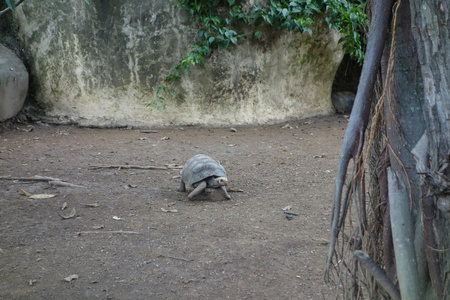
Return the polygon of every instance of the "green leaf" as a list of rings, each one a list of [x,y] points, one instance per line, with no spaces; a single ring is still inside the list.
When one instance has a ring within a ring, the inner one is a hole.
[[[235,4],[235,0],[228,0],[229,5],[231,6]]]
[[[238,34],[233,30],[228,30],[225,32],[225,36],[228,38],[230,38]]]
[[[15,0],[6,0],[6,3],[11,10],[14,11],[16,6]]]
[[[166,89],[166,87],[164,86],[159,86],[157,90],[157,93],[158,95],[161,91],[165,91]]]
[[[218,17],[215,17],[211,18],[211,19],[215,25],[219,25],[221,22],[220,18]]]
[[[265,21],[271,25],[272,25],[272,22],[269,16],[267,15],[263,15],[262,17]]]
[[[260,35],[261,37],[261,32],[257,31],[254,33],[254,37],[257,39],[259,39]]]

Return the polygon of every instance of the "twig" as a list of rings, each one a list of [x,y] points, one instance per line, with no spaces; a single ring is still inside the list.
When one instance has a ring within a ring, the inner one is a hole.
[[[158,133],[158,131],[156,130],[139,130],[140,133]]]
[[[35,175],[34,177],[18,177],[4,176],[0,176],[0,180],[27,181],[45,181],[54,186],[76,187],[86,188],[83,186],[74,184],[66,182],[60,179],[51,177]]]
[[[450,248],[442,249],[437,249],[432,247],[428,245],[427,246],[428,248],[434,251],[439,252],[445,252],[450,251]]]
[[[191,260],[185,258],[179,257],[170,256],[161,254],[159,254],[158,257],[170,258],[171,259],[181,260],[185,261],[190,262]]]
[[[284,211],[284,214],[288,215],[292,215],[297,216],[299,215],[296,213]]]
[[[18,177],[4,176],[0,176],[0,180],[12,180],[29,181],[61,181],[61,179],[54,178],[50,177],[36,175],[33,177]]]
[[[124,169],[151,169],[160,170],[177,169],[181,169],[184,167],[175,165],[170,165],[163,167],[153,166],[149,166],[129,165],[94,165],[89,167],[90,170],[93,170],[105,168]]]
[[[76,187],[85,188],[84,186],[73,184],[67,182],[59,181],[49,181],[49,184],[54,186],[69,187]]]
[[[117,231],[83,231],[77,232],[77,235],[90,234],[140,234],[140,232],[132,231],[127,231],[119,230]]]

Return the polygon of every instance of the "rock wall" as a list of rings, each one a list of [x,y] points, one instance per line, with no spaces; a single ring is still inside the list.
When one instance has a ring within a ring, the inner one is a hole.
[[[297,32],[283,32],[267,29],[260,40],[249,39],[227,50],[213,53],[202,65],[198,66],[176,86],[177,93],[173,99],[167,99],[166,110],[149,110],[145,105],[156,98],[156,91],[173,65],[188,53],[196,38],[196,26],[190,16],[181,9],[174,8],[173,3],[165,0],[142,1],[111,0],[107,1],[91,1],[89,6],[82,0],[72,1],[27,1],[16,9],[13,19],[18,28],[18,37],[25,46],[29,59],[32,78],[31,87],[34,99],[42,109],[39,117],[55,123],[75,123],[85,126],[119,126],[156,127],[170,125],[187,125],[192,124],[218,126],[279,122],[287,119],[332,113],[333,109],[330,98],[333,78],[343,54],[338,43],[339,35],[323,26],[316,26],[313,37]]]

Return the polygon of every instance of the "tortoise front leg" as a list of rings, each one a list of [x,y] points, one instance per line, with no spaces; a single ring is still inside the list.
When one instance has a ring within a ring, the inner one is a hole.
[[[185,184],[181,178],[180,180],[180,185],[178,189],[177,190],[177,191],[182,192],[184,192],[186,189]]]
[[[188,196],[189,199],[191,199],[195,196],[196,196],[202,192],[207,187],[207,183],[204,181],[203,181],[198,184],[198,185]]]
[[[231,197],[228,193],[225,186],[221,186],[221,190],[222,189],[224,193],[226,198],[229,199],[231,199]]]

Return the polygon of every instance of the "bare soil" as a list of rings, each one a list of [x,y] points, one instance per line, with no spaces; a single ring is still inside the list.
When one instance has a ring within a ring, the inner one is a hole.
[[[0,178],[0,299],[332,299],[335,292],[321,279],[328,246],[330,217],[335,174],[347,119],[338,115],[292,121],[287,124],[236,128],[236,133],[227,128],[202,128],[192,127],[161,129],[153,132],[131,129],[99,129],[41,124],[16,124],[0,131],[0,176],[12,176],[8,179]],[[179,169],[137,169],[132,166],[152,166],[163,167],[168,164],[183,165],[186,160],[198,153],[206,154],[220,161],[227,171],[231,200],[226,200],[220,190],[208,190],[191,202],[187,198],[187,193],[176,192],[179,185]],[[46,181],[12,180],[19,178],[27,179],[36,175],[50,177],[83,187],[55,186]],[[20,193],[20,189],[33,195],[54,194],[54,198],[34,199]],[[290,211],[299,215],[288,220],[282,209],[292,206]]]

